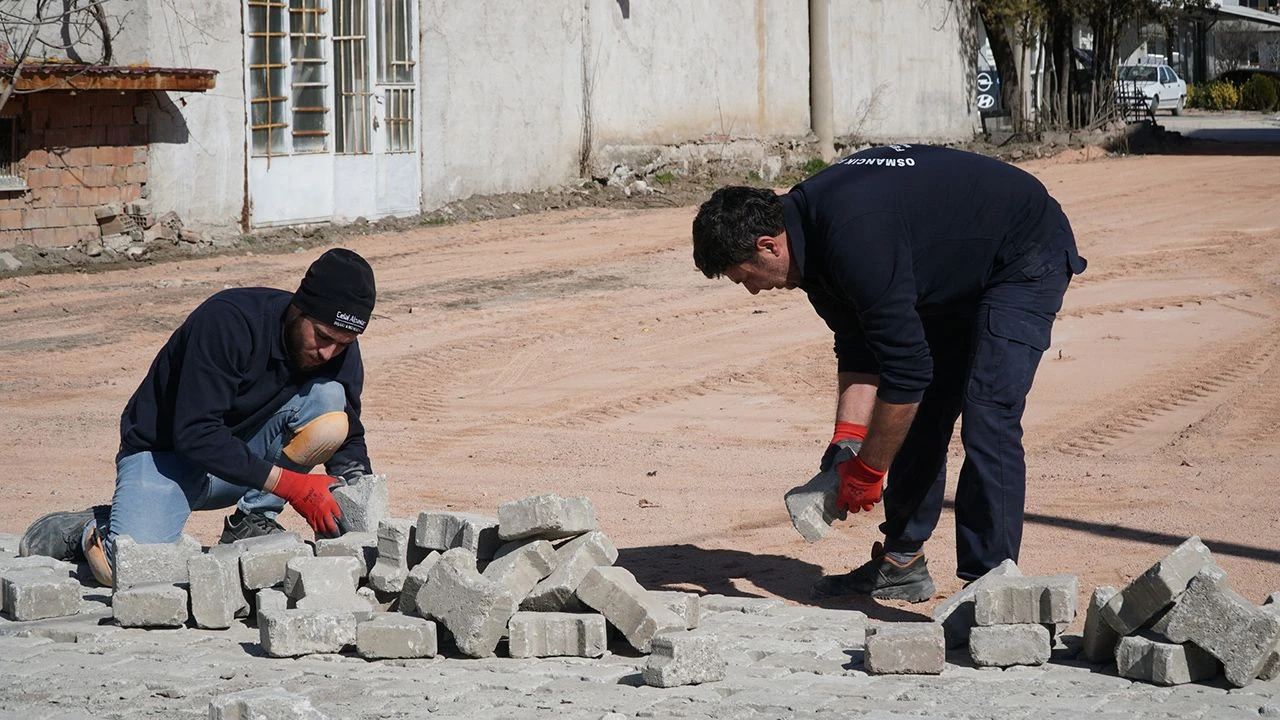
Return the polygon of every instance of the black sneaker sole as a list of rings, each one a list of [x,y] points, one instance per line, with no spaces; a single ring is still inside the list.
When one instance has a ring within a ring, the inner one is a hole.
[[[935,595],[935,586],[930,577],[920,581],[901,585],[877,588],[871,592],[871,598],[900,600],[915,604],[930,600]]]

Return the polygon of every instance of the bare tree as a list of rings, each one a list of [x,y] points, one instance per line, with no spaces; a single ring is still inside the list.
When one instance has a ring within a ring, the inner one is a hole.
[[[1264,33],[1260,32],[1253,24],[1244,22],[1228,22],[1218,24],[1216,36],[1216,58],[1222,71],[1233,70],[1243,66],[1253,65],[1253,54],[1258,53],[1264,38]]]
[[[117,18],[114,31],[104,7],[110,0],[12,0],[0,10],[0,109],[16,91],[25,66],[49,61],[85,64],[109,64],[112,60],[114,37],[118,34],[122,22]],[[89,53],[99,56],[93,60],[86,58]]]

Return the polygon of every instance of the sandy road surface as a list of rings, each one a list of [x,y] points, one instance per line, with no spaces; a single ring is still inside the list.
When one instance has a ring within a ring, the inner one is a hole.
[[[829,336],[799,291],[751,296],[726,281],[706,281],[691,265],[688,231],[694,208],[649,211],[583,210],[361,238],[349,244],[372,260],[380,286],[378,314],[362,344],[367,362],[366,419],[375,469],[392,477],[392,513],[406,517],[431,507],[495,513],[499,502],[541,492],[588,495],[627,565],[647,585],[776,596],[801,603],[821,571],[841,571],[861,562],[876,534],[875,524],[862,515],[819,544],[806,546],[787,522],[781,493],[812,474],[830,432],[834,375]],[[1028,519],[1021,563],[1025,573],[1078,573],[1084,594],[1097,584],[1122,584],[1187,536],[1197,533],[1212,547],[1235,588],[1256,602],[1280,586],[1280,286],[1280,162],[1273,156],[1133,157],[1028,165],[1063,203],[1073,221],[1090,270],[1073,284],[1032,395],[1026,423],[1029,473]],[[116,272],[0,280],[0,457],[5,495],[0,531],[19,532],[40,513],[109,500],[118,413],[167,335],[202,298],[223,287],[258,285],[292,288],[317,251],[281,255],[209,259]],[[947,511],[928,551],[941,596],[955,590],[952,515]],[[874,617],[905,620],[930,607],[852,603]],[[188,530],[206,543],[215,543],[222,513],[195,516]],[[285,524],[300,530],[302,521],[290,511]]]

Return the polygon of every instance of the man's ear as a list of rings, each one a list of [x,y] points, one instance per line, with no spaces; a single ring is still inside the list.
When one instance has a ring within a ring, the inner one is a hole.
[[[775,256],[778,254],[778,238],[767,235],[762,235],[756,238],[755,246],[758,251],[762,251]]]

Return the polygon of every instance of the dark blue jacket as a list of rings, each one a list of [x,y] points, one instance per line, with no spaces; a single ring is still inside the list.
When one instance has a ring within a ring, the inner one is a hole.
[[[354,463],[371,470],[360,415],[363,369],[358,341],[314,372],[298,373],[289,366],[284,340],[284,319],[293,294],[267,287],[223,290],[207,299],[188,316],[158,353],[148,373],[127,404],[121,418],[121,456],[143,451],[175,452],[227,482],[261,489],[273,464],[252,454],[243,440],[250,437],[307,382],[319,376],[334,379],[346,388],[349,437],[325,467],[342,468]]]
[[[811,304],[833,331],[839,371],[879,374],[878,398],[891,403],[918,402],[932,378],[932,362],[922,323],[932,316],[971,314],[986,287],[1022,272],[1032,272],[1051,255],[1060,265],[1063,252],[1073,273],[1083,272],[1085,262],[1078,256],[1070,226],[1059,205],[1035,177],[1013,166],[981,155],[931,146],[893,145],[857,152],[795,186],[782,200],[789,246]]]

